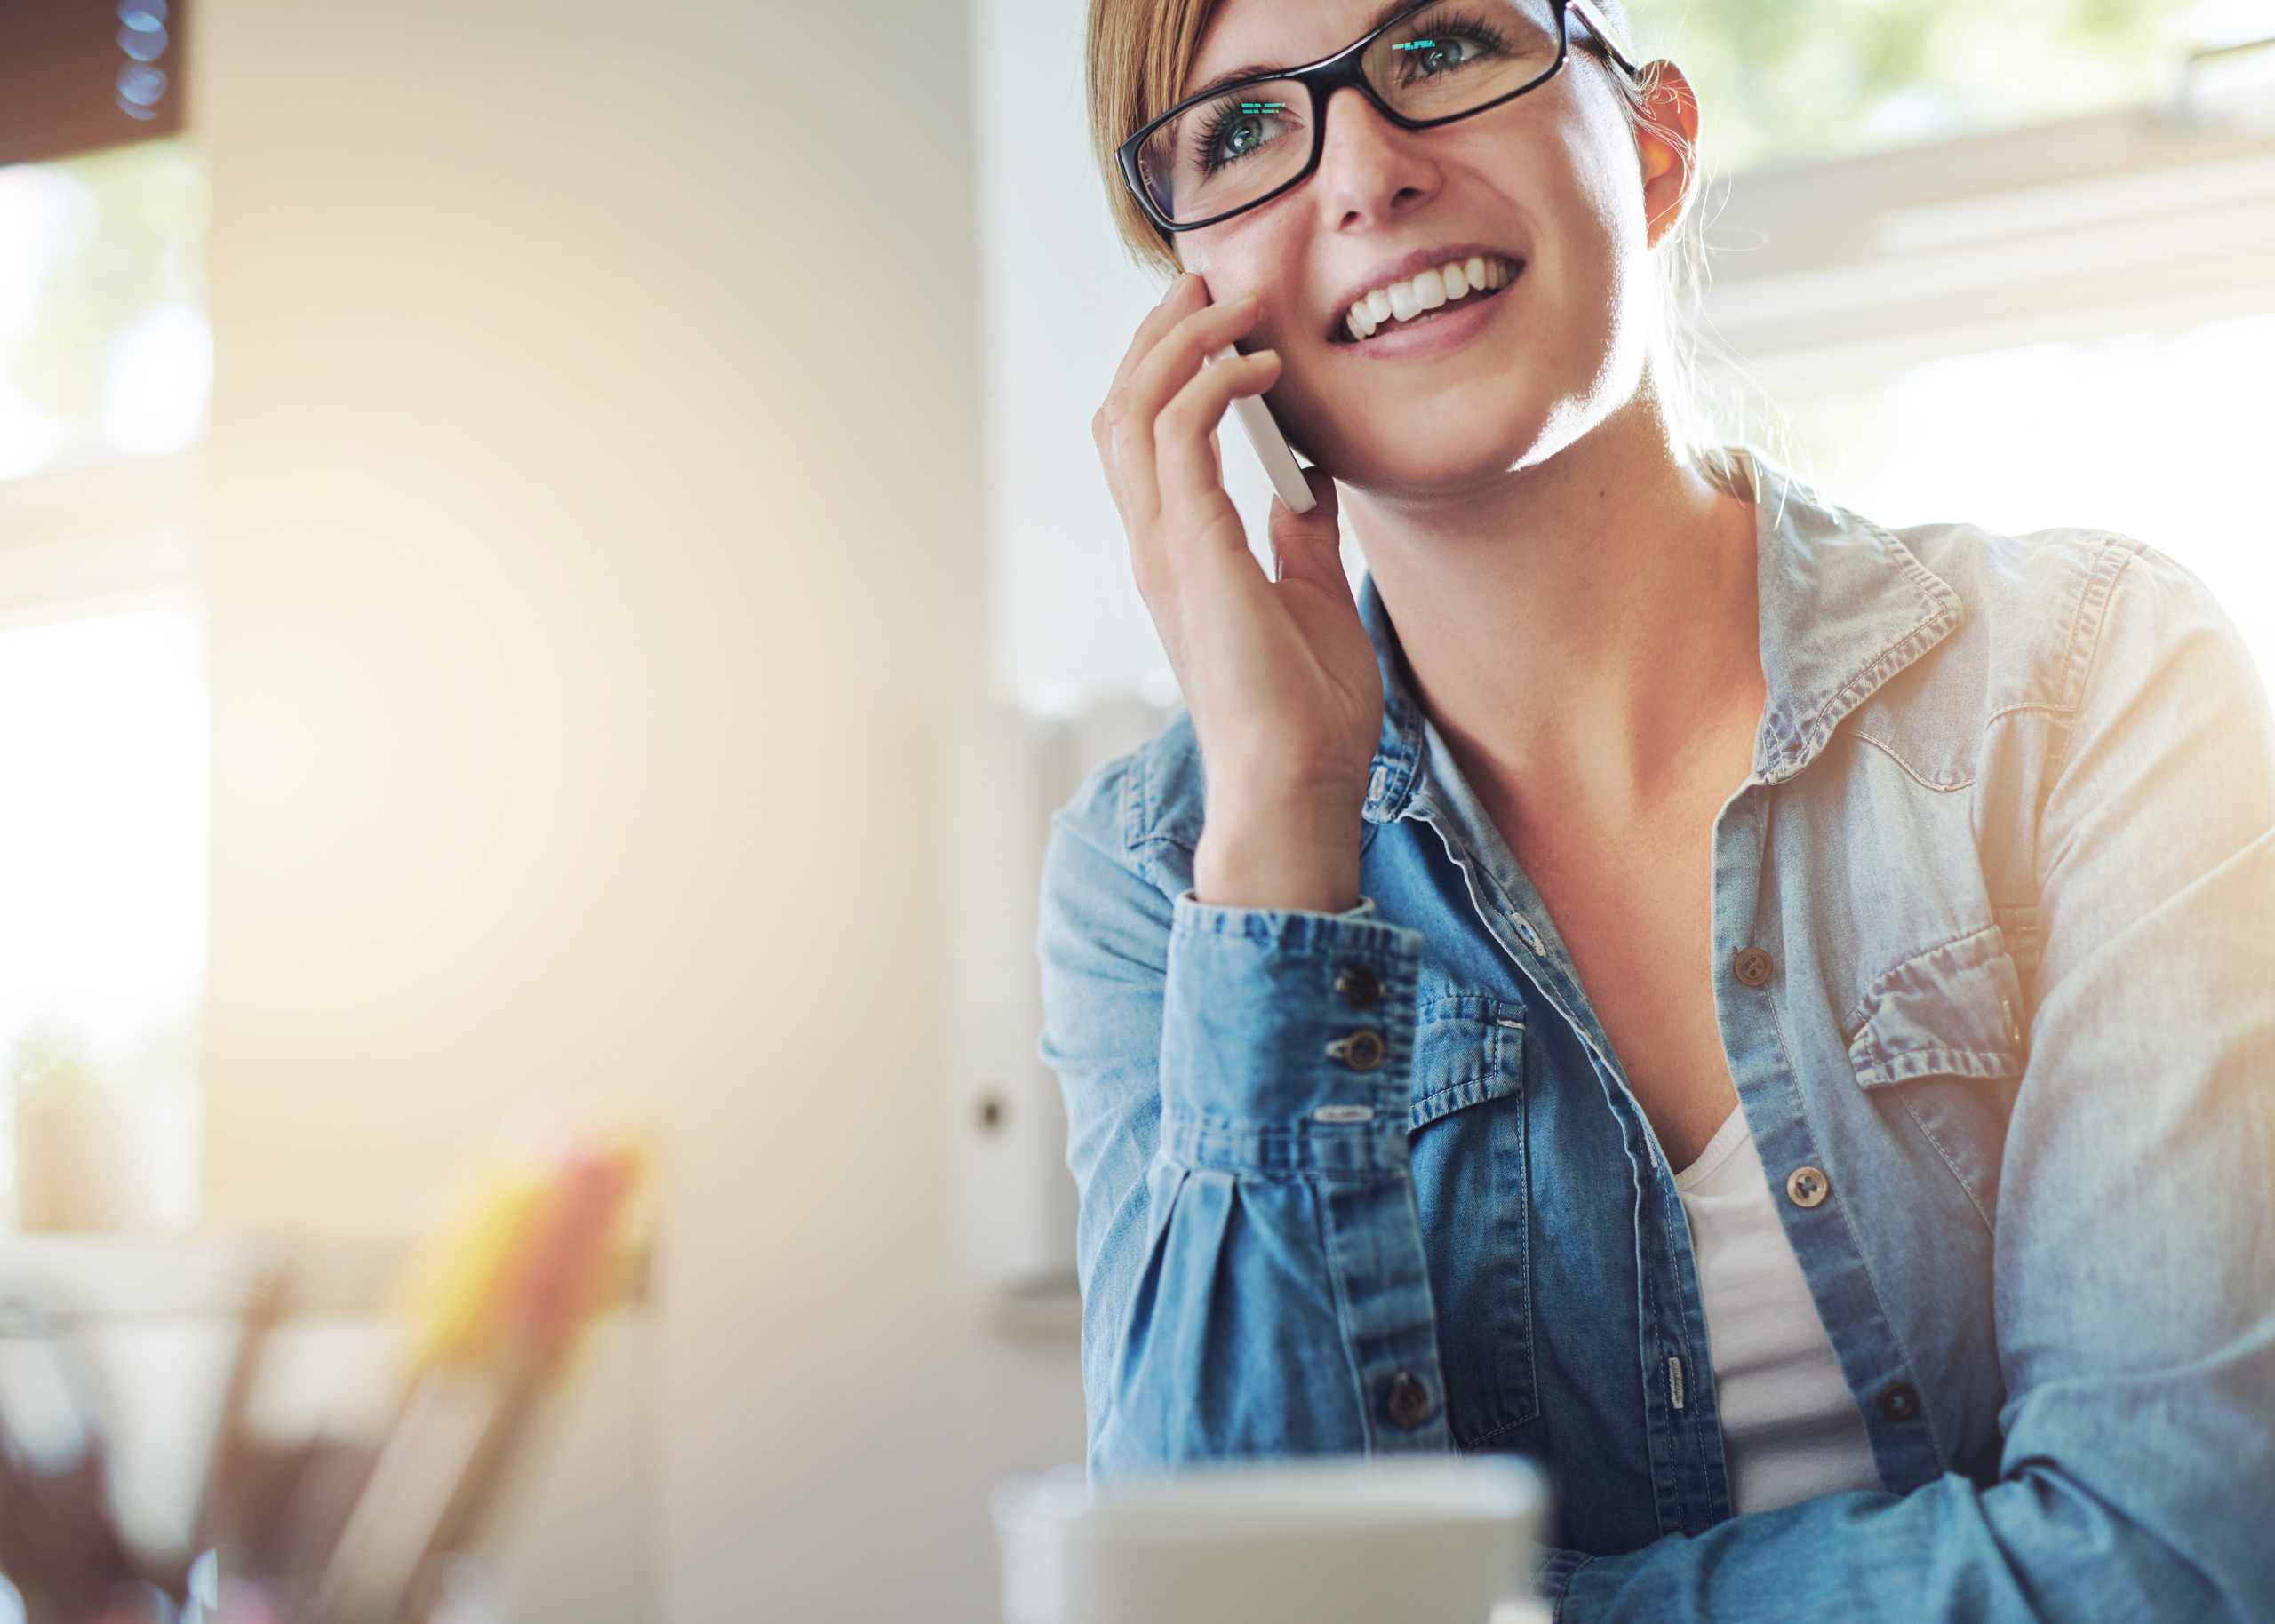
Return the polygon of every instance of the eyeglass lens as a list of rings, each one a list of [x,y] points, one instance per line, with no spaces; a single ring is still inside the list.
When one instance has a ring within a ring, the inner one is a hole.
[[[1148,194],[1165,217],[1179,225],[1214,218],[1261,198],[1300,172],[1310,155],[1318,113],[1305,87],[1292,79],[1245,83],[1185,110],[1156,128],[1139,150],[1138,168]],[[1369,84],[1400,115],[1420,121],[1452,117],[1540,82],[1554,68],[1560,36],[1555,0],[1475,0],[1433,6],[1400,21],[1371,42],[1360,64]]]

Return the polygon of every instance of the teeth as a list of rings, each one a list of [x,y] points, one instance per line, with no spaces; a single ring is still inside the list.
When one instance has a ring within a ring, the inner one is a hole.
[[[1477,255],[1425,270],[1409,280],[1374,290],[1348,307],[1344,326],[1353,342],[1363,342],[1393,321],[1405,322],[1475,292],[1492,291],[1506,285],[1515,273],[1513,264],[1497,256]]]

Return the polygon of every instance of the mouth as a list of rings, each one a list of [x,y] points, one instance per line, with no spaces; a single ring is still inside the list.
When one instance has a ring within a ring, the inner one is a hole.
[[[1329,343],[1356,348],[1399,332],[1425,326],[1473,306],[1497,299],[1522,275],[1524,259],[1484,253],[1423,270],[1414,276],[1373,290],[1338,314],[1327,337]]]

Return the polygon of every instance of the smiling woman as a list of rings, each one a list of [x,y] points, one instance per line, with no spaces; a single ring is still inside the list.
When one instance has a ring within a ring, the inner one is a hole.
[[[1377,12],[1361,0],[1092,1],[1092,133],[1130,251],[1177,279],[1133,334],[1090,430],[1185,710],[1141,747],[1098,766],[1053,817],[1040,888],[1043,1058],[1066,1101],[1092,1476],[1250,1455],[1491,1450],[1538,1461],[1555,1500],[1537,1580],[1562,1624],[1784,1618],[2262,1619],[2275,1591],[2275,1555],[2244,1508],[2275,1499],[2275,719],[2236,621],[2172,553],[2111,529],[1880,523],[1812,490],[1753,445],[1692,443],[1666,325],[1669,250],[1695,217],[1700,106],[1674,63],[1637,61],[1618,14],[1580,0],[1463,0]],[[1272,575],[1259,569],[1210,440],[1231,403],[1260,395],[1311,460],[1311,510],[1271,507]],[[1355,593],[1340,559],[1345,517],[1368,566]]]

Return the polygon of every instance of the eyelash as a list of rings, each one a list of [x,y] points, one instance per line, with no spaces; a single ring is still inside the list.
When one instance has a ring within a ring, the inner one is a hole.
[[[1465,37],[1492,51],[1505,52],[1507,45],[1506,37],[1482,15],[1473,11],[1457,10],[1437,13],[1424,21],[1408,25],[1419,30],[1425,29],[1428,36]],[[1257,115],[1237,112],[1235,101],[1228,100],[1219,106],[1198,139],[1203,173],[1212,173],[1222,165],[1214,157],[1218,141],[1235,120]]]
[[[1441,33],[1455,36],[1465,36],[1497,51],[1506,51],[1507,37],[1483,15],[1473,11],[1456,11],[1436,13],[1417,27],[1426,27],[1432,37]]]

